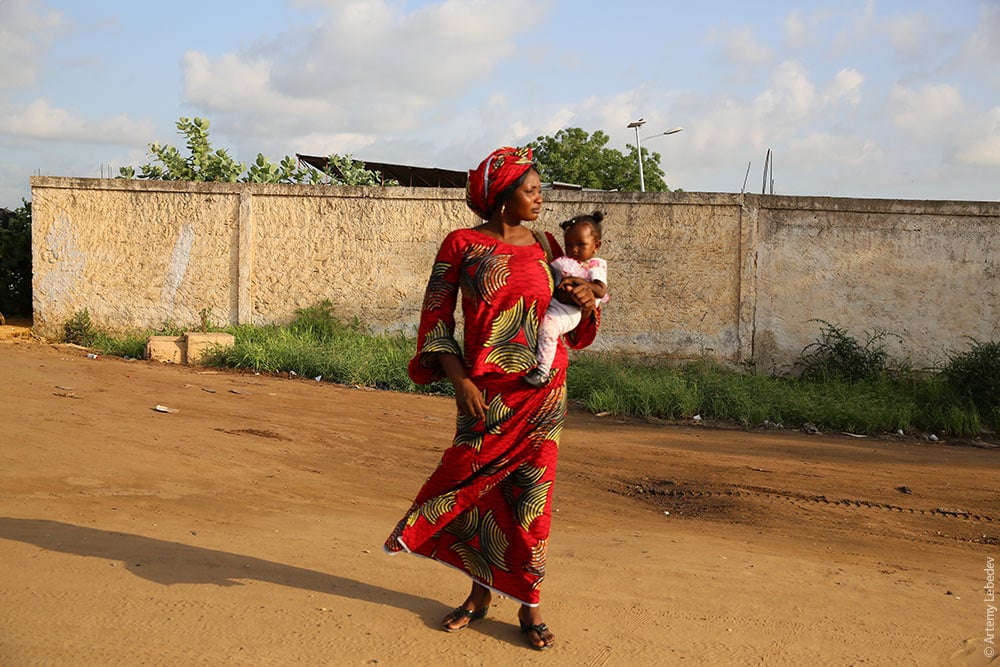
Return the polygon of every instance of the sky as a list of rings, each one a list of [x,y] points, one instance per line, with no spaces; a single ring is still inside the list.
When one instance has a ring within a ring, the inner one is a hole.
[[[571,126],[607,134],[609,147],[626,153],[637,137],[629,122],[644,118],[638,137],[644,148],[659,153],[668,187],[701,192],[762,192],[766,154],[771,151],[774,194],[899,199],[998,201],[1000,197],[1000,0],[835,0],[749,2],[646,0],[294,0],[137,2],[133,0],[0,0],[0,207],[14,208],[30,197],[30,175],[98,177],[150,162],[147,147],[152,141],[184,147],[174,125],[180,116],[209,119],[212,143],[248,163],[260,152],[275,162],[288,154],[350,154],[357,159],[461,170],[474,168],[494,147],[523,144]]]

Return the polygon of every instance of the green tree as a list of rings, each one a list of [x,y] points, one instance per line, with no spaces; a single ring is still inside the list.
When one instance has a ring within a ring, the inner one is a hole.
[[[0,319],[3,314],[27,316],[32,314],[32,268],[31,245],[31,203],[22,199],[22,206],[12,211],[0,208]]]
[[[308,167],[300,167],[296,158],[286,156],[276,164],[259,152],[256,160],[248,166],[236,160],[224,149],[213,150],[209,136],[210,123],[207,119],[182,117],[175,123],[179,133],[186,138],[187,157],[172,145],[163,146],[156,142],[149,144],[148,151],[154,162],[139,166],[138,174],[133,166],[122,167],[119,173],[121,178],[136,178],[154,180],[170,180],[310,184],[331,183],[341,185],[383,185],[379,172],[366,169],[362,162],[354,160],[349,156],[330,155],[328,159],[330,165],[324,173]],[[384,185],[397,185],[393,180]]]
[[[531,143],[543,180],[571,183],[585,187],[605,190],[640,191],[640,182],[636,147],[628,145],[628,154],[606,147],[610,137],[598,130],[591,134],[580,128],[569,128],[558,131],[554,136],[541,136]],[[647,191],[668,191],[663,172],[659,165],[661,155],[655,152],[651,154],[643,147],[643,175]]]

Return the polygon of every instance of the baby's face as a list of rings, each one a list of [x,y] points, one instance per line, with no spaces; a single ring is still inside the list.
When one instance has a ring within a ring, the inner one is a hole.
[[[592,258],[600,247],[601,241],[594,236],[593,229],[589,224],[577,223],[567,230],[564,237],[565,251],[568,256],[580,262],[585,262]]]

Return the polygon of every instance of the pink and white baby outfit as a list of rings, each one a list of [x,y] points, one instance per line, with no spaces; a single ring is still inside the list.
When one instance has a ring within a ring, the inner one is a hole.
[[[539,329],[537,357],[537,368],[547,377],[556,351],[559,336],[575,329],[581,320],[581,312],[579,306],[572,304],[565,304],[553,298],[548,307]],[[590,282],[598,281],[607,286],[607,261],[596,256],[582,263],[567,256],[562,256],[555,259],[550,263],[554,276],[554,284],[558,287],[563,277],[580,277]],[[610,299],[607,294],[596,302],[597,307]]]

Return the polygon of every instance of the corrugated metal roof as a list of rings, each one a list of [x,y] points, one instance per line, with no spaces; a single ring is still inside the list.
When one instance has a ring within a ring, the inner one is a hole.
[[[451,170],[358,160],[364,164],[367,169],[379,172],[384,180],[395,180],[402,186],[424,187],[465,188],[468,175],[467,171]],[[325,171],[328,163],[328,157],[296,154],[297,159],[321,171]],[[543,189],[560,190],[579,190],[592,191],[593,189],[574,184],[555,181],[550,183],[543,183]],[[336,173],[342,178],[344,177],[337,169]]]
[[[434,187],[465,188],[468,172],[452,170],[385,163],[359,160],[367,169],[379,172],[384,180],[396,180],[400,185],[415,187]],[[322,171],[326,170],[328,162],[327,157],[296,154],[297,159]]]

